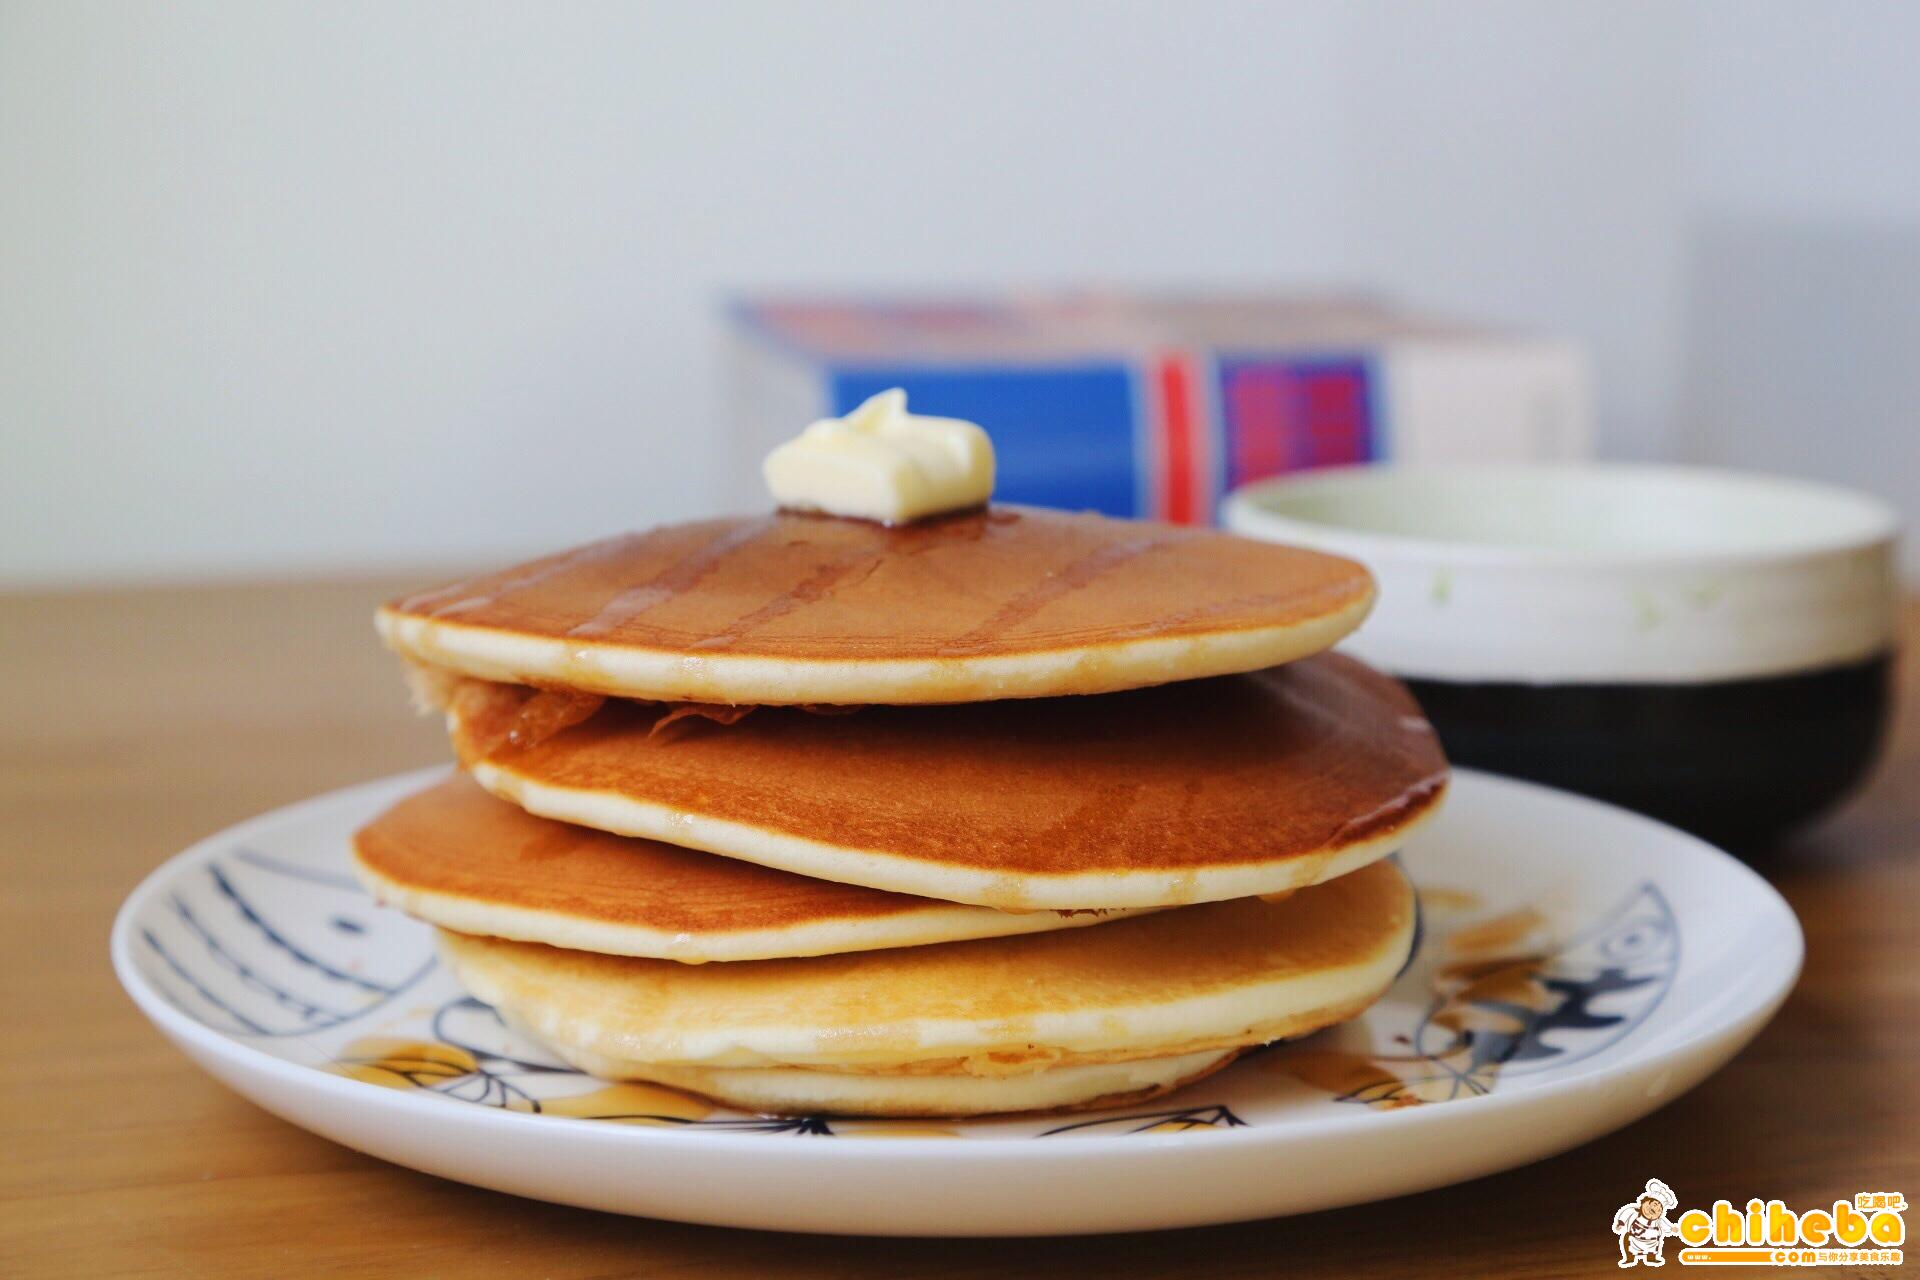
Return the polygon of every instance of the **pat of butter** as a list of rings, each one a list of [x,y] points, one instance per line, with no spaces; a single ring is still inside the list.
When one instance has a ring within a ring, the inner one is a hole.
[[[894,388],[871,397],[844,418],[815,421],[797,437],[770,451],[763,464],[763,476],[776,501],[783,507],[895,523],[982,505],[990,498],[994,480],[994,453],[986,432],[976,424],[956,419],[908,414],[905,390]]]

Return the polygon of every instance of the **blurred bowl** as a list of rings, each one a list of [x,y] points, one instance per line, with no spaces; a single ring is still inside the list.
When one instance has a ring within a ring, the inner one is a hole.
[[[1683,467],[1591,464],[1569,466],[1365,467],[1303,473],[1243,487],[1225,502],[1225,525],[1246,536],[1327,550],[1364,561],[1380,581],[1379,605],[1345,648],[1410,683],[1455,762],[1528,778],[1621,803],[1747,852],[1829,808],[1862,778],[1877,756],[1889,714],[1898,607],[1895,512],[1875,497],[1811,483]]]

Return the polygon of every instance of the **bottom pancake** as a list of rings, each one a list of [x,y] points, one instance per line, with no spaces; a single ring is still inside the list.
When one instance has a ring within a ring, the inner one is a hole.
[[[982,1115],[1083,1110],[1129,1105],[1156,1097],[1214,1073],[1240,1055],[1240,1050],[1208,1051],[1165,1057],[1059,1067],[1015,1076],[911,1075],[832,1071],[793,1067],[701,1069],[629,1062],[549,1045],[564,1060],[598,1078],[617,1081],[646,1081],[698,1094],[730,1109],[770,1115],[849,1115],[887,1117],[953,1118]]]
[[[1297,1036],[1358,1015],[1387,989],[1411,947],[1415,914],[1411,888],[1396,864],[1379,863],[1275,902],[1249,899],[1164,911],[1077,930],[855,954],[692,967],[659,960],[605,956],[441,931],[442,947],[453,973],[473,994],[570,1062],[604,1078],[648,1080],[701,1093],[744,1109],[884,1115],[966,1115],[1104,1105],[1170,1089],[1257,1044]]]

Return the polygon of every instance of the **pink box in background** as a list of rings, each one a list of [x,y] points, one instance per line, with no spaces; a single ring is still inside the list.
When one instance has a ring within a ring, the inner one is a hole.
[[[842,414],[879,389],[904,386],[914,411],[976,420],[993,435],[999,462],[998,499],[1192,523],[1213,520],[1221,496],[1242,484],[1286,471],[1385,460],[1418,462],[1574,459],[1589,454],[1592,416],[1585,353],[1569,341],[1420,315],[1362,296],[1180,296],[1079,292],[977,300],[749,296],[732,307],[734,431],[751,475],[764,452],[815,417]]]

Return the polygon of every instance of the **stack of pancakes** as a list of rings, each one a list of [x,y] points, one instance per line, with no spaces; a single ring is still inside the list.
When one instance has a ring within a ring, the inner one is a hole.
[[[425,700],[446,713],[464,774],[404,801],[357,835],[360,872],[380,897],[437,926],[457,978],[512,1024],[595,1076],[658,1082],[759,1112],[945,1116],[1113,1105],[1155,1095],[1218,1069],[1249,1048],[1355,1017],[1386,989],[1412,944],[1413,893],[1389,854],[1437,805],[1448,776],[1435,737],[1399,684],[1326,649],[1360,622],[1373,597],[1366,571],[1338,558],[1189,529],[997,505],[898,527],[796,512],[677,525],[613,539],[392,602],[377,621]]]

